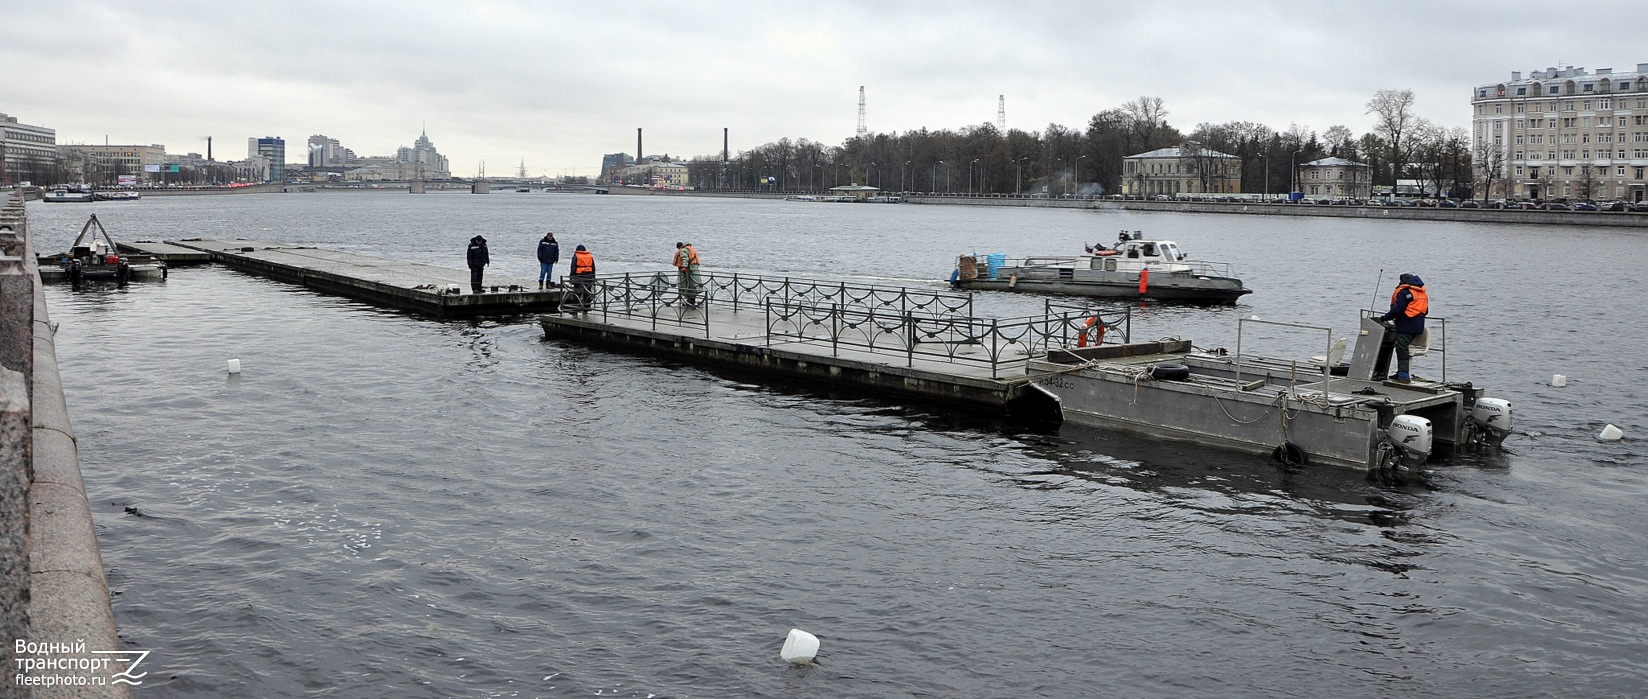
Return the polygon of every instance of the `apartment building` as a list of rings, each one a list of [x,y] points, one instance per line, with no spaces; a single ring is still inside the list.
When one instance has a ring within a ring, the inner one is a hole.
[[[11,185],[18,182],[44,180],[47,173],[52,172],[56,157],[55,129],[21,123],[14,117],[0,112],[0,185]]]
[[[1582,67],[1547,68],[1528,73],[1512,72],[1510,81],[1476,86],[1473,93],[1473,157],[1481,183],[1484,169],[1495,173],[1489,195],[1511,199],[1648,200],[1648,63],[1638,63],[1634,71],[1617,72],[1607,67],[1591,72]]]

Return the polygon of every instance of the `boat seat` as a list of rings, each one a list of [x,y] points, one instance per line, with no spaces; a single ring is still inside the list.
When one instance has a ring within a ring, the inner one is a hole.
[[[1325,357],[1322,355],[1314,355],[1310,358],[1310,362],[1318,365],[1325,364],[1330,367],[1337,366],[1342,362],[1348,343],[1347,338],[1339,338],[1332,343],[1328,353]]]

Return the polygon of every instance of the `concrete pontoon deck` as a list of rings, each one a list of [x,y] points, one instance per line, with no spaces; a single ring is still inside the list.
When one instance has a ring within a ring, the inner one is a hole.
[[[211,260],[247,272],[305,286],[314,290],[441,317],[515,314],[556,308],[563,294],[560,289],[537,290],[535,281],[487,274],[484,294],[470,293],[468,269],[447,268],[299,245],[240,239],[234,240],[175,240],[167,243],[207,254]]]
[[[120,252],[145,255],[165,262],[168,267],[174,267],[206,264],[211,262],[211,255],[205,252],[167,243],[151,241],[137,241],[133,242],[120,242],[116,244]]]

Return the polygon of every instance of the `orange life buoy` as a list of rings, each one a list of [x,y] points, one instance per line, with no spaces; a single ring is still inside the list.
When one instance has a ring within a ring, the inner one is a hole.
[[[1104,337],[1106,326],[1098,321],[1098,316],[1089,316],[1077,333],[1077,347],[1080,348],[1088,346],[1090,335],[1094,336],[1093,342],[1095,346],[1102,345]]]

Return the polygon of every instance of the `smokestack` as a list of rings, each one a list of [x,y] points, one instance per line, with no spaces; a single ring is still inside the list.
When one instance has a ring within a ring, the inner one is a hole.
[[[724,127],[723,132],[723,164],[725,164],[729,161],[728,138],[728,128]]]
[[[208,144],[208,148],[207,159],[209,163],[213,160],[212,151],[212,137],[208,136],[207,138]]]
[[[638,165],[641,162],[642,158],[642,128],[638,127],[637,130],[637,148],[636,161]]]

